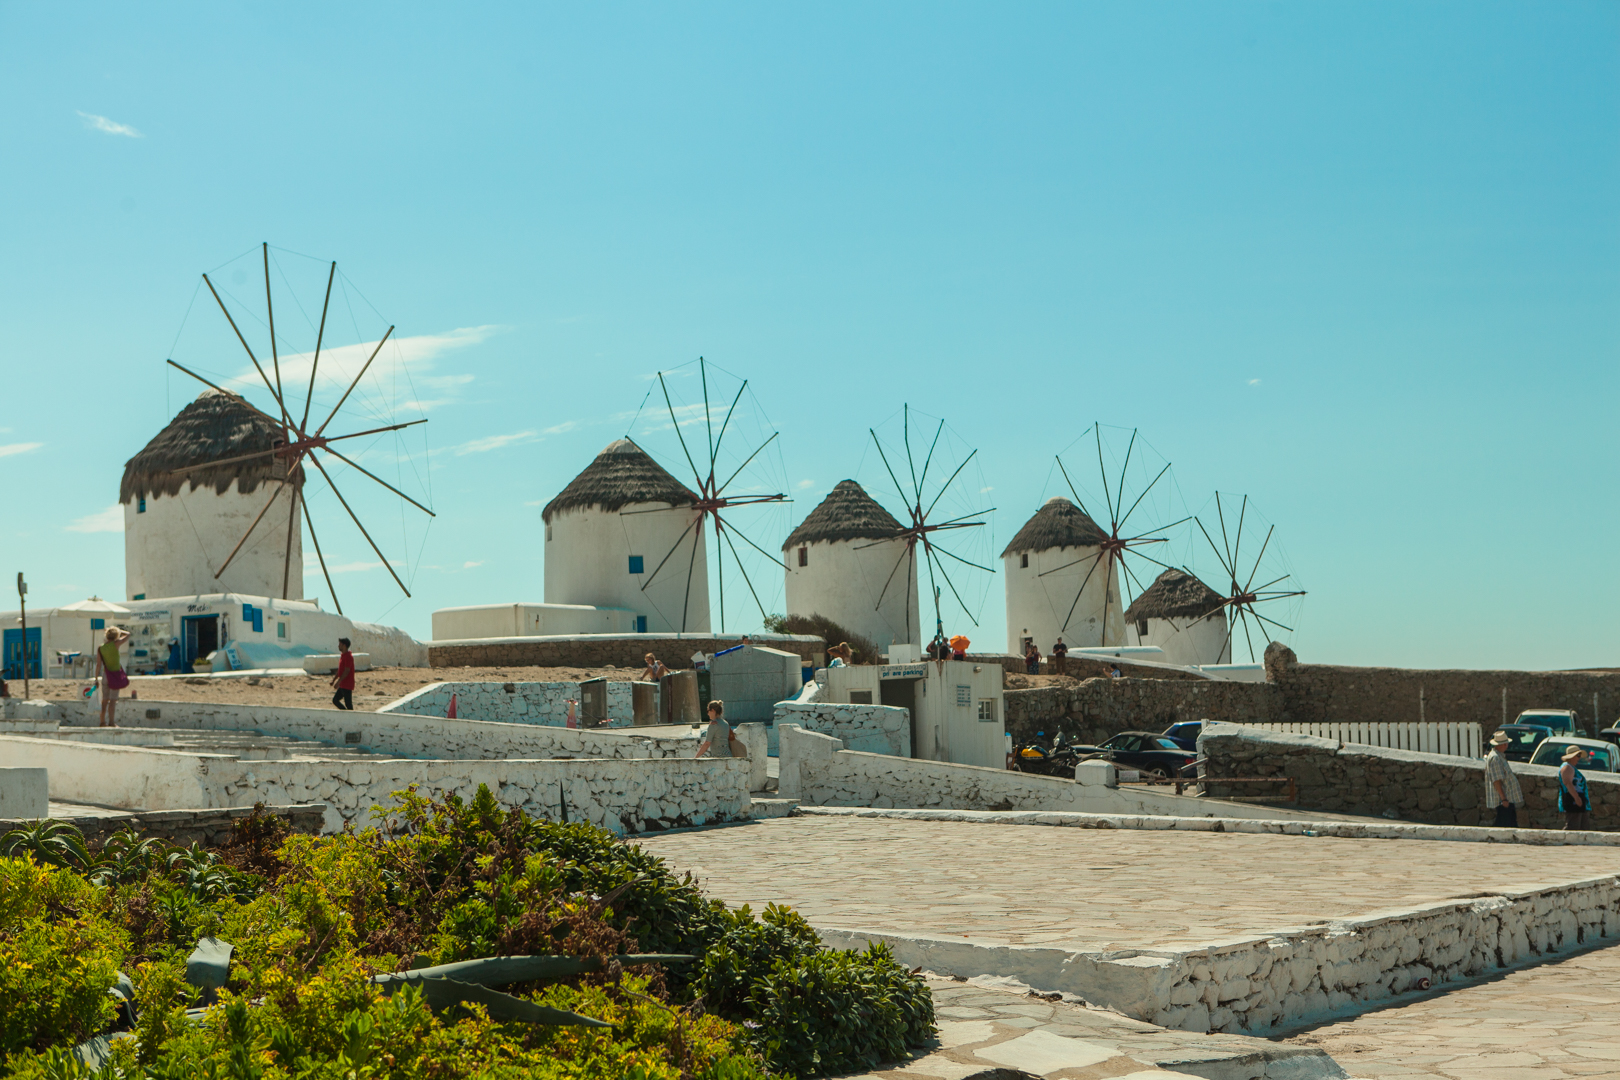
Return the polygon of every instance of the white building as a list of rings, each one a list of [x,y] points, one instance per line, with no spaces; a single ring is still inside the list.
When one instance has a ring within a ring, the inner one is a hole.
[[[72,678],[94,674],[93,648],[102,644],[106,627],[118,626],[132,634],[121,649],[125,669],[133,675],[192,673],[198,671],[300,669],[305,655],[336,653],[340,636],[350,638],[354,652],[369,654],[371,666],[427,666],[427,648],[397,628],[362,622],[321,610],[315,602],[278,600],[269,597],[216,593],[125,602],[117,606],[94,600],[52,609],[29,610],[27,632],[31,655],[38,655],[42,664],[29,677]],[[0,613],[0,636],[8,646],[22,638],[19,611]],[[78,665],[63,664],[63,654],[80,653]]]
[[[1008,653],[1022,655],[1024,637],[1032,637],[1043,655],[1048,655],[1059,637],[1071,648],[1123,644],[1124,624],[1117,561],[1109,561],[1100,546],[1107,536],[1092,519],[1068,499],[1054,497],[1029,519],[1003,551]]]
[[[583,634],[627,634],[636,632],[637,614],[629,609],[567,604],[519,603],[462,606],[439,609],[432,613],[433,640],[440,641]]]
[[[912,758],[1004,769],[1007,754],[1002,669],[998,664],[980,664],[967,661],[920,660],[907,664],[835,666],[817,674],[825,679],[820,702],[874,704],[907,708],[910,713]]]
[[[273,597],[303,596],[301,516],[294,507],[293,486],[285,482],[285,462],[273,455],[182,472],[176,471],[273,448],[284,438],[282,429],[232,394],[209,389],[188,405],[126,465],[119,494],[125,517],[126,598],[133,600],[231,592]],[[274,493],[274,503],[220,577],[215,576]]]
[[[1231,664],[1231,650],[1222,597],[1195,576],[1178,569],[1165,569],[1125,612],[1127,645],[1155,646],[1162,650],[1164,662],[1191,666]]]
[[[634,614],[634,632],[710,633],[705,528],[695,495],[628,438],[613,442],[544,508],[544,604],[626,609]]]
[[[919,620],[918,567],[902,531],[904,527],[853,480],[842,480],[788,537],[782,548],[786,567],[786,603],[789,614],[822,616],[857,634],[865,636],[884,651],[893,643],[918,643],[922,637]]]

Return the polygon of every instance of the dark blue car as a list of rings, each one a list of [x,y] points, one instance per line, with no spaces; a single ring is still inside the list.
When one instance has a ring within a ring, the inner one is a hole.
[[[1187,751],[1196,752],[1196,740],[1201,731],[1204,720],[1179,722],[1172,724],[1162,734]]]

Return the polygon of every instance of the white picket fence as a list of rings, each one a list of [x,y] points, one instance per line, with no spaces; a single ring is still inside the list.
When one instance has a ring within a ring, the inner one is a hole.
[[[1478,759],[1483,753],[1482,725],[1472,722],[1326,722],[1322,723],[1257,723],[1252,726],[1273,731],[1303,734],[1336,740],[1348,744],[1359,744]]]

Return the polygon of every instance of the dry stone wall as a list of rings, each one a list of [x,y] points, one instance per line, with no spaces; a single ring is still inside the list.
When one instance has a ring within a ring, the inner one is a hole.
[[[378,713],[402,713],[445,718],[452,696],[455,700],[459,719],[566,727],[568,701],[580,702],[580,683],[576,681],[547,682],[446,682],[431,684],[378,709]],[[607,685],[607,705],[609,718],[628,726],[633,718],[633,694],[631,681],[609,681]],[[576,703],[576,718],[580,709]]]
[[[1124,730],[1162,731],[1174,722],[1205,719],[1240,723],[1284,720],[1282,699],[1275,687],[1265,683],[1127,678],[1089,678],[1080,683],[1004,691],[1004,704],[1007,729],[1017,743],[1027,742],[1040,730],[1050,738],[1061,732],[1068,740],[1095,745]]]
[[[741,643],[741,635],[701,636],[649,633],[628,635],[588,635],[478,639],[428,644],[431,667],[498,666],[583,667],[600,668],[611,666],[642,671],[646,652],[654,652],[672,669],[690,668],[692,655],[700,650],[709,655]],[[750,634],[751,643],[798,654],[803,660],[825,663],[825,642],[819,637],[800,635]]]
[[[909,710],[902,707],[862,704],[848,704],[792,701],[778,703],[775,707],[773,726],[778,728],[782,723],[796,723],[806,730],[838,738],[848,750],[910,758],[911,752]]]
[[[1204,775],[1208,778],[1286,776],[1297,780],[1298,804],[1302,809],[1369,816],[1393,815],[1403,820],[1445,825],[1490,826],[1495,814],[1485,808],[1484,761],[1346,743],[1311,736],[1224,725],[1206,728],[1198,743]],[[1543,828],[1561,827],[1563,818],[1556,808],[1558,784],[1556,768],[1512,763],[1523,790],[1531,825]],[[1598,830],[1620,829],[1620,774],[1586,774],[1593,805],[1591,827]],[[1217,782],[1209,786],[1214,794],[1241,794],[1235,790],[1224,793]]]

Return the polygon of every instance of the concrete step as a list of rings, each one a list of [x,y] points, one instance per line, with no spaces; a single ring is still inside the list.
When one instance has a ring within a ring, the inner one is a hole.
[[[761,797],[757,795],[752,798],[750,815],[753,820],[761,820],[790,816],[798,809],[799,801],[795,799],[784,799],[769,797]]]

